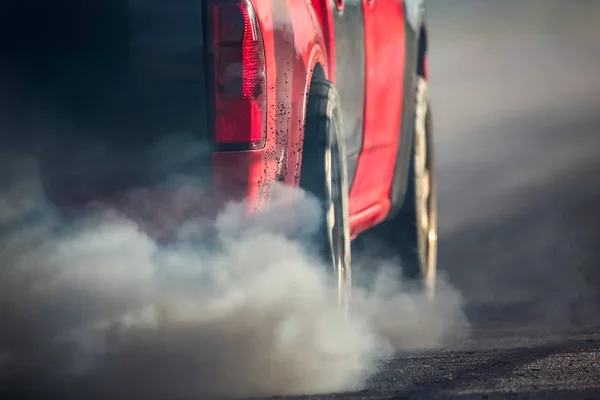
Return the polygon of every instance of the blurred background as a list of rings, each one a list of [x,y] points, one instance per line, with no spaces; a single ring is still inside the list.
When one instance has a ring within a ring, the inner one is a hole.
[[[588,310],[582,312],[581,299],[597,298],[600,286],[600,0],[427,0],[430,37],[429,63],[436,138],[440,215],[440,266],[470,302],[529,305],[536,316],[561,324],[597,308],[597,301],[586,302]]]

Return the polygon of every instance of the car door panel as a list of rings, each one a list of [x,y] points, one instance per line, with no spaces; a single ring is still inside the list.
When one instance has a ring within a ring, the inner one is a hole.
[[[402,0],[363,0],[366,72],[363,145],[359,158],[350,197],[354,200],[350,205],[351,215],[387,202],[389,206],[389,194],[393,178],[401,123],[401,112],[403,105],[403,88],[405,41],[404,9]],[[387,213],[387,207],[379,207],[380,211]]]

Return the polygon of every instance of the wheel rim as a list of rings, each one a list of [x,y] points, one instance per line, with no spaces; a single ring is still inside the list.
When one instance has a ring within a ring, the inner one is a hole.
[[[331,258],[337,281],[338,304],[348,311],[351,291],[351,269],[350,240],[348,214],[348,181],[343,148],[343,142],[333,135],[329,135],[325,151],[326,197],[327,206],[326,215],[326,223],[331,252]]]
[[[421,273],[426,288],[431,294],[435,289],[437,253],[437,194],[434,169],[434,163],[429,115],[429,108],[428,85],[426,79],[420,78],[418,84],[415,135],[415,186],[419,258],[421,269]]]

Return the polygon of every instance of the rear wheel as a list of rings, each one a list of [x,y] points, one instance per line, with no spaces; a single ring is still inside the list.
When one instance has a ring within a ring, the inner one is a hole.
[[[317,75],[312,81],[307,104],[300,186],[317,197],[322,206],[323,217],[316,240],[321,256],[327,264],[331,264],[338,284],[338,299],[341,306],[348,309],[351,287],[350,248],[350,236],[348,212],[348,182],[345,146],[342,135],[342,120],[338,94],[336,89],[332,83]]]

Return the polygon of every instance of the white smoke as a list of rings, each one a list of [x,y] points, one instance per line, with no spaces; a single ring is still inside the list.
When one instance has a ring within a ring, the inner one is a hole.
[[[44,384],[60,393],[76,393],[79,398],[204,398],[328,392],[359,389],[381,362],[399,350],[435,347],[466,334],[466,323],[459,294],[442,282],[435,301],[410,288],[390,274],[394,266],[378,259],[361,266],[362,274],[370,278],[370,285],[355,290],[351,316],[347,317],[336,305],[336,292],[327,267],[310,254],[306,241],[319,222],[317,201],[296,188],[274,187],[270,207],[248,218],[244,204],[230,204],[213,220],[193,218],[178,230],[178,239],[169,245],[159,245],[123,211],[97,204],[76,215],[62,215],[44,200],[33,160],[2,158],[2,190],[0,202],[0,386],[23,380],[28,388]],[[131,195],[128,206],[135,208],[143,198],[147,214],[168,216],[172,208],[181,211],[180,203],[150,201],[152,193],[141,190]],[[195,194],[191,181],[178,181],[177,193]]]

